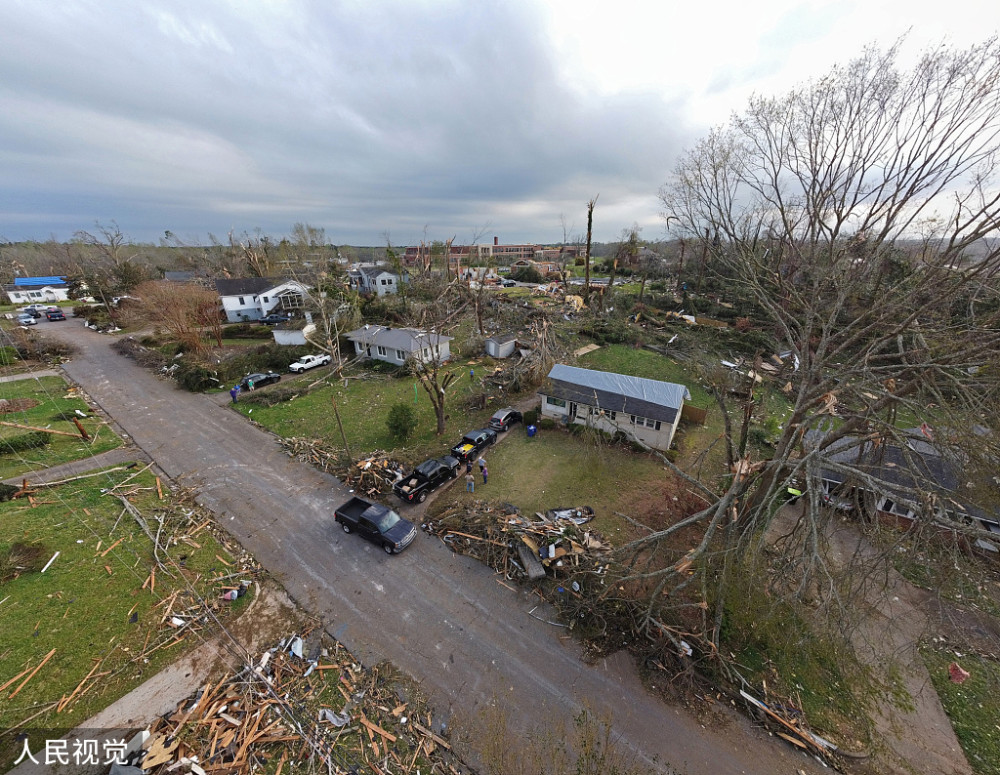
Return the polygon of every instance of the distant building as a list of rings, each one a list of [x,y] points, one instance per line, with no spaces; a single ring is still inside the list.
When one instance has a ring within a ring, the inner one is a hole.
[[[485,340],[485,347],[487,355],[494,358],[506,358],[513,354],[516,347],[517,339],[516,334],[509,333],[502,335],[496,335]]]
[[[538,261],[550,264],[543,272],[557,271],[562,263],[575,259],[579,254],[579,247],[545,247],[534,244],[500,244],[498,238],[494,237],[493,244],[487,243],[471,245],[454,245],[450,246],[449,267],[453,272],[456,268],[476,264],[491,263],[505,267],[521,261]],[[429,245],[406,247],[402,261],[408,266],[429,266],[431,258]]]
[[[14,279],[14,283],[2,286],[12,304],[26,304],[65,301],[69,299],[69,285],[64,276],[47,276],[45,277],[18,277]]]
[[[273,278],[241,278],[237,279],[215,279],[215,288],[219,294],[227,321],[232,322],[251,321],[258,320],[273,312],[293,312],[303,309],[308,286],[298,282]]]
[[[401,283],[406,281],[406,277],[382,266],[372,265],[370,266],[359,266],[349,270],[347,274],[349,286],[362,293],[371,294],[381,296],[397,293]]]

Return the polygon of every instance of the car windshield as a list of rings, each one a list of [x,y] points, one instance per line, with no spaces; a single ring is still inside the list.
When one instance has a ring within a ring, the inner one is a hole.
[[[395,511],[389,510],[378,519],[376,523],[380,532],[384,533],[402,520]]]

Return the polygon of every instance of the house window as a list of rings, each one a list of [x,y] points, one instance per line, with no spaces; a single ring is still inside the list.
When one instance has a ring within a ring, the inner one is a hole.
[[[262,298],[263,303],[267,304],[269,301],[269,297],[265,297],[267,296],[263,297]]]
[[[640,427],[649,427],[659,431],[661,427],[661,422],[648,418],[639,417],[634,415],[630,415],[630,423]]]
[[[566,401],[562,399],[557,398],[550,396],[546,396],[546,403],[550,405],[566,408]]]
[[[396,356],[399,361],[402,362],[406,360],[406,355],[404,351],[400,350],[396,350]]]
[[[239,297],[238,300],[238,304],[241,306],[245,306],[245,297]]]
[[[379,356],[383,356],[383,357],[387,355],[387,351],[386,347],[382,346],[377,346],[377,352]]]

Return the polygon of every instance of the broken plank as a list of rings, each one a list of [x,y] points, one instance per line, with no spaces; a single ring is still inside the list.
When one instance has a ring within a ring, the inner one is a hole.
[[[13,699],[45,664],[46,664],[56,651],[54,647],[32,672],[24,680],[12,694],[7,699]]]
[[[99,555],[101,557],[105,556],[116,547],[124,541],[124,536],[116,541]]]
[[[364,713],[360,713],[360,722],[371,731],[379,734],[390,742],[396,742],[396,736],[386,731],[376,724],[367,719]]]

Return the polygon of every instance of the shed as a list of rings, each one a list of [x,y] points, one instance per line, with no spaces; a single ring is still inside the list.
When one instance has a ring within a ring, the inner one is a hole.
[[[516,334],[510,333],[491,337],[485,340],[485,347],[487,355],[494,358],[506,358],[512,355],[516,347]]]

